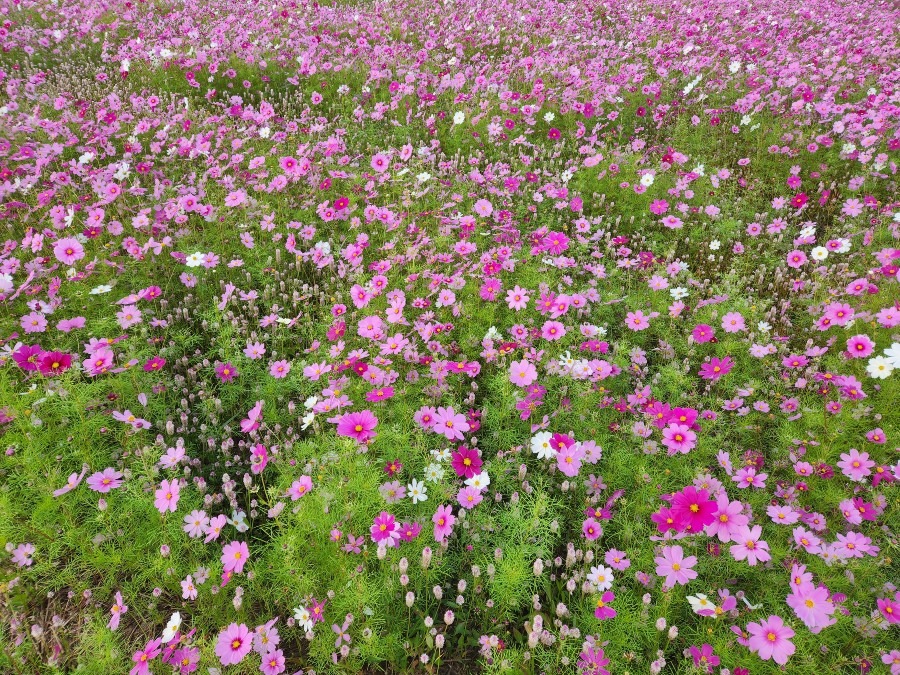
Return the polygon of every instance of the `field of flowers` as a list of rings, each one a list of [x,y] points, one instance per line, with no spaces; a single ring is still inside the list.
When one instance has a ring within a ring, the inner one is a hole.
[[[900,189],[900,4],[874,0],[682,0],[344,0],[0,0],[0,674],[510,673],[590,675],[900,673]]]

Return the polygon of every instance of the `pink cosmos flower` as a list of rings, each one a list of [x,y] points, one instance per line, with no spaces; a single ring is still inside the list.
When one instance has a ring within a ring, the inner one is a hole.
[[[221,556],[224,571],[236,574],[242,573],[244,567],[249,557],[249,549],[246,542],[232,541],[224,546]]]
[[[848,453],[844,453],[840,455],[841,461],[837,462],[837,466],[841,468],[843,473],[853,481],[858,482],[862,481],[871,474],[871,469],[877,463],[869,459],[869,454],[865,452],[860,453],[857,449],[851,448]]]
[[[378,434],[374,431],[378,424],[378,419],[371,411],[367,410],[357,412],[349,413],[342,416],[337,420],[337,434],[343,436],[355,439],[359,444],[366,444]]]
[[[557,464],[558,469],[565,475],[569,477],[577,476],[580,470],[585,453],[580,444],[574,443],[561,447],[556,456]]]
[[[775,615],[771,615],[761,623],[752,622],[748,624],[747,629],[750,635],[748,643],[750,650],[758,654],[761,659],[766,660],[772,659],[781,666],[785,665],[790,657],[795,651],[795,645],[789,640],[795,635],[795,631],[785,624],[781,618]]]
[[[14,548],[11,553],[11,559],[18,567],[28,567],[34,564],[32,557],[36,550],[35,546],[31,543],[23,543]]]
[[[760,488],[765,488],[765,481],[768,476],[766,473],[757,473],[755,466],[744,466],[737,471],[732,478],[739,488],[745,488],[749,487]]]
[[[383,541],[388,541],[387,545],[393,545],[399,537],[399,533],[397,530],[397,524],[393,515],[383,510],[374,520],[370,528],[370,534],[373,541],[379,543]]]
[[[260,667],[260,671],[265,675],[279,675],[285,671],[285,658],[281,649],[272,649],[262,654],[262,661]]]
[[[796,269],[802,266],[807,260],[806,254],[800,250],[794,250],[787,254],[787,265],[792,268]]]
[[[490,201],[486,199],[479,199],[474,206],[474,210],[480,217],[486,218],[490,216],[493,211],[493,207]]]
[[[123,474],[111,467],[108,467],[101,472],[97,472],[88,477],[87,484],[90,489],[104,494],[120,487],[122,483]]]
[[[431,428],[434,432],[444,435],[449,440],[462,440],[464,433],[470,430],[470,426],[464,414],[456,413],[452,407],[439,407],[434,415],[434,422]]]
[[[583,521],[582,531],[583,535],[586,539],[591,541],[595,540],[601,536],[603,532],[602,525],[591,516]]]
[[[542,325],[541,334],[543,338],[549,341],[555,341],[560,339],[565,336],[566,330],[562,323],[555,321],[547,321]]]
[[[261,413],[264,403],[265,402],[261,400],[256,402],[255,406],[248,411],[248,417],[241,421],[241,431],[244,433],[249,433],[256,430],[260,427]]]
[[[517,285],[512,289],[507,291],[506,300],[509,308],[513,310],[518,311],[525,309],[530,298],[526,289],[522,289]]]
[[[388,170],[390,165],[390,158],[384,154],[378,153],[372,157],[371,164],[372,169],[377,173],[381,174]]]
[[[706,532],[708,536],[717,536],[722,543],[729,543],[749,521],[748,517],[742,513],[743,505],[740,501],[730,501],[723,492],[717,499],[712,522],[706,526]]]
[[[697,573],[692,569],[698,560],[695,556],[684,557],[684,552],[680,545],[664,546],[660,556],[653,559],[657,563],[656,572],[659,576],[665,576],[664,585],[673,588],[676,584],[685,585],[691,580],[697,578]]]
[[[715,381],[726,375],[731,371],[735,364],[732,358],[726,356],[723,360],[716,357],[712,357],[706,362],[702,364],[699,370],[700,377],[707,380]]]
[[[864,358],[869,356],[874,352],[875,344],[866,334],[861,334],[850,337],[847,341],[847,354],[852,358]]]
[[[84,464],[81,473],[72,473],[68,478],[67,482],[63,487],[58,489],[53,492],[53,497],[58,497],[69,492],[74,489],[80,484],[88,469],[87,464]]]
[[[434,526],[434,539],[439,542],[450,535],[452,532],[456,519],[452,512],[452,507],[445,505],[440,505],[432,518]]]
[[[194,510],[184,517],[184,521],[183,530],[192,538],[200,538],[205,532],[209,525],[210,520],[205,511],[199,510]]]
[[[693,486],[688,486],[673,496],[671,502],[671,514],[675,521],[676,529],[692,533],[701,532],[705,526],[713,524],[718,503],[709,499],[709,492],[704,489],[698,489]]]
[[[260,474],[265,468],[269,460],[267,449],[262,443],[257,443],[254,447],[251,453],[251,472],[256,475]]]
[[[786,597],[786,602],[795,612],[804,624],[817,634],[821,629],[833,623],[832,615],[837,610],[829,598],[828,589],[823,586],[817,587],[809,582],[804,582]]]
[[[700,647],[692,645],[689,650],[694,662],[694,666],[706,670],[707,673],[712,673],[714,667],[720,665],[720,658],[713,653],[713,647],[708,644],[704,644]]]
[[[734,559],[738,561],[746,560],[750,566],[754,566],[759,562],[765,562],[771,559],[767,542],[760,540],[762,527],[758,525],[751,528],[744,526],[734,537],[735,544],[731,546],[729,550]]]
[[[245,624],[232,623],[219,634],[215,649],[215,653],[223,666],[239,664],[251,650],[253,634]]]
[[[894,624],[900,623],[900,592],[896,592],[893,599],[887,598],[877,598],[877,606],[879,611],[889,623]]]
[[[159,488],[155,492],[155,507],[163,514],[168,511],[175,512],[179,498],[180,492],[180,487],[177,480],[168,481],[164,479],[161,483]]]
[[[617,615],[617,611],[608,606],[614,600],[615,596],[612,591],[605,591],[600,597],[595,600],[595,609],[594,614],[597,619],[602,620],[613,618]]]
[[[127,612],[128,608],[124,603],[121,593],[118,590],[115,595],[114,603],[110,609],[111,616],[107,626],[110,630],[115,631],[119,626],[121,615]]]
[[[223,382],[231,382],[238,374],[237,369],[229,362],[216,365],[215,372],[217,377]]]
[[[291,363],[286,360],[280,360],[272,363],[269,371],[271,376],[277,379],[283,379],[289,374],[291,367]]]
[[[511,362],[510,367],[510,380],[515,386],[526,387],[534,382],[537,378],[537,369],[531,362],[524,360]]]
[[[209,524],[205,531],[206,535],[203,543],[209,543],[214,540],[218,539],[228,520],[225,515],[220,514],[210,519]]]
[[[287,492],[288,496],[290,496],[292,501],[296,501],[307,494],[312,490],[313,485],[311,477],[307,475],[303,475],[297,480],[293,482]]]
[[[644,314],[641,310],[633,312],[627,312],[625,324],[633,331],[641,331],[647,329],[650,325],[649,321],[650,317]]]
[[[53,248],[54,254],[58,261],[66,265],[72,265],[79,260],[85,257],[84,249],[81,243],[77,239],[66,237],[68,238],[62,238],[56,241]]]
[[[662,431],[663,443],[668,449],[669,456],[679,453],[686,454],[696,446],[696,435],[688,426],[680,424],[670,424]]]
[[[483,495],[479,489],[473,486],[465,486],[457,495],[457,500],[460,506],[467,509],[472,509],[483,501]]]
[[[737,333],[746,329],[745,321],[742,315],[738,312],[729,312],[723,316],[721,326],[726,333]]]
[[[133,654],[132,659],[135,663],[128,675],[149,675],[149,663],[161,653],[160,646],[162,643],[161,639],[156,639],[147,643],[144,649],[138,651]]]

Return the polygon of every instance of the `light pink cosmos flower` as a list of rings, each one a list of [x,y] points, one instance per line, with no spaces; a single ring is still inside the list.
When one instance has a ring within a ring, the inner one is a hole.
[[[767,542],[760,540],[762,530],[761,526],[757,525],[751,528],[744,526],[734,537],[735,544],[730,547],[730,552],[734,559],[738,561],[746,560],[750,566],[754,566],[759,562],[765,562],[771,559]]]
[[[745,321],[742,315],[738,312],[729,312],[723,316],[721,326],[726,333],[737,333],[746,329]]]
[[[466,419],[465,415],[457,413],[452,407],[439,407],[434,415],[435,421],[431,428],[435,432],[443,435],[449,440],[463,440],[465,432],[469,431],[470,427]]]
[[[223,565],[223,571],[238,574],[242,573],[244,567],[249,557],[249,550],[246,542],[232,541],[224,546],[221,556],[221,561]]]
[[[836,622],[832,616],[837,609],[829,598],[829,590],[823,586],[816,586],[809,582],[804,582],[786,597],[786,602],[795,612],[798,617],[813,633],[818,633],[823,628]]]
[[[537,370],[531,362],[524,360],[518,361],[513,361],[510,365],[510,380],[515,386],[526,387],[534,382],[537,378]]]
[[[650,325],[649,321],[650,317],[644,314],[641,310],[627,313],[625,322],[629,329],[636,331],[641,331],[647,329]]]
[[[223,666],[239,664],[252,649],[252,642],[253,634],[245,624],[232,623],[218,635],[215,652]]]
[[[85,257],[84,249],[81,243],[77,239],[68,237],[56,241],[53,248],[55,257],[62,263],[66,265],[72,265],[79,260]]]
[[[123,474],[111,467],[108,467],[101,472],[97,472],[88,477],[87,484],[91,490],[105,494],[120,487],[122,483]]]
[[[673,588],[676,584],[685,585],[691,580],[697,578],[697,573],[692,569],[698,560],[695,556],[684,557],[684,551],[680,545],[664,546],[660,556],[653,559],[657,563],[656,572],[659,576],[665,576],[664,585]]]
[[[378,153],[372,157],[371,164],[372,169],[377,173],[381,174],[388,170],[390,166],[390,158],[382,153]]]
[[[286,360],[280,360],[272,363],[269,371],[271,376],[277,379],[283,379],[290,373],[291,367],[291,363]]]
[[[848,453],[841,453],[841,461],[837,462],[837,466],[841,468],[844,474],[853,481],[858,482],[862,481],[871,474],[871,470],[877,463],[869,459],[869,454],[865,452],[860,453],[857,449],[851,448]]]
[[[11,553],[11,559],[18,567],[28,567],[34,564],[32,557],[36,549],[34,545],[30,543],[23,543],[14,548]]]
[[[206,536],[203,543],[209,543],[217,539],[220,535],[228,520],[226,516],[222,514],[212,517],[205,531]]]
[[[561,447],[556,455],[557,465],[558,469],[565,475],[569,477],[573,477],[577,476],[580,470],[585,453],[580,443],[575,443]]]
[[[550,320],[544,323],[541,330],[541,334],[543,338],[549,341],[555,341],[560,339],[566,335],[566,330],[562,323]]]
[[[205,533],[209,525],[210,520],[205,511],[201,510],[194,510],[184,517],[184,521],[183,530],[192,538],[199,538]]]
[[[175,513],[180,493],[180,487],[177,480],[168,481],[164,479],[161,483],[159,488],[155,492],[155,507],[163,514],[169,511]]]
[[[493,207],[490,201],[486,199],[479,199],[474,206],[474,210],[480,217],[486,218],[490,216],[493,211]]]
[[[758,654],[761,659],[766,660],[772,659],[781,666],[785,665],[790,657],[795,651],[796,647],[790,640],[795,634],[794,630],[785,624],[781,618],[775,615],[771,615],[761,623],[752,622],[748,624],[747,630],[750,635],[749,644],[750,650]]]
[[[290,496],[292,501],[296,501],[307,494],[312,490],[313,485],[311,477],[307,475],[303,475],[297,480],[293,482],[287,492],[288,496]]]
[[[111,616],[107,625],[110,630],[115,631],[119,626],[121,615],[128,612],[128,606],[124,604],[123,598],[120,592],[116,591],[114,603],[110,609]]]
[[[80,474],[76,473],[70,474],[66,484],[61,488],[58,489],[53,492],[53,497],[58,497],[71,491],[79,485],[84,477],[88,469],[87,464],[84,464]]]
[[[514,288],[507,291],[506,300],[509,308],[513,310],[518,311],[525,309],[530,298],[526,289],[522,289],[517,284]]]

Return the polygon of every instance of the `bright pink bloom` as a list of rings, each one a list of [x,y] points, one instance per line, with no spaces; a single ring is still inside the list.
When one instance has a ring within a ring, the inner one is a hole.
[[[449,536],[452,532],[453,527],[456,521],[455,517],[452,513],[452,507],[441,504],[432,518],[434,526],[434,537],[436,541],[440,541]]]
[[[471,478],[480,473],[483,462],[477,450],[463,446],[461,446],[458,451],[452,454],[452,466],[457,475],[466,478]]]
[[[119,488],[122,484],[123,473],[108,467],[101,472],[95,473],[89,477],[86,482],[90,489],[102,493],[107,493],[114,489]]]
[[[224,546],[221,556],[224,571],[236,574],[242,573],[244,567],[249,557],[249,549],[246,542],[242,542],[232,541]]]
[[[457,413],[452,407],[439,407],[437,411],[434,415],[434,422],[431,428],[435,432],[443,435],[449,440],[462,440],[465,432],[469,431],[470,427],[465,415]]]
[[[376,436],[375,428],[377,427],[378,421],[377,417],[369,410],[364,410],[357,412],[349,413],[339,418],[337,422],[337,434],[343,436],[355,439],[359,444],[366,444]]]
[[[244,659],[251,650],[253,634],[245,624],[231,623],[228,627],[219,633],[215,649],[215,653],[223,666],[238,664]]]
[[[698,489],[693,486],[687,486],[680,492],[675,494],[671,501],[671,513],[675,521],[676,529],[692,533],[700,532],[704,527],[714,522],[717,503],[709,498],[709,492],[704,489]]]
[[[758,654],[761,659],[766,660],[772,659],[780,665],[785,665],[790,657],[795,651],[795,645],[789,640],[795,635],[795,631],[785,624],[780,617],[772,615],[761,623],[752,622],[748,624],[747,629],[750,635],[749,642],[749,649]]]

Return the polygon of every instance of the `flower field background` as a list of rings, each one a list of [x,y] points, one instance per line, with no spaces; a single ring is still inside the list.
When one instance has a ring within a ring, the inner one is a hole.
[[[900,7],[891,2],[746,0],[348,2],[0,0],[0,544],[0,673],[534,673],[629,674],[900,673],[898,534],[900,313]]]

